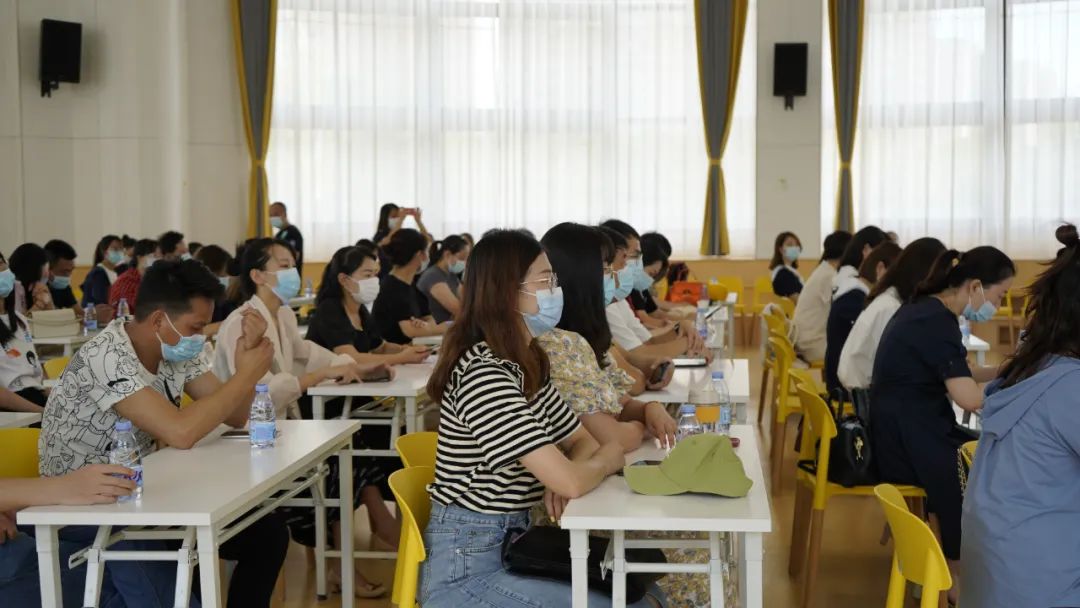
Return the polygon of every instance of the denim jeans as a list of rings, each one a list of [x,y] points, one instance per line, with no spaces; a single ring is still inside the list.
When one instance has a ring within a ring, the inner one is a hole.
[[[418,597],[423,608],[459,608],[466,605],[487,608],[569,608],[572,603],[571,585],[565,582],[514,575],[505,570],[502,563],[501,552],[504,537],[509,530],[528,528],[528,512],[522,512],[500,515],[483,514],[454,506],[445,506],[433,501],[429,522],[423,536],[428,558],[422,564]],[[611,606],[611,600],[606,594],[590,589],[588,599],[589,608]],[[645,598],[630,608],[646,608],[655,605]],[[653,588],[648,595],[659,598],[659,592]]]
[[[22,532],[0,545],[0,606],[7,608],[38,608],[42,606],[40,594],[40,585],[35,538]],[[75,569],[67,568],[67,559],[86,544],[61,541],[59,547],[62,601],[64,606],[77,607],[82,606],[86,568],[85,564]],[[106,585],[101,594],[100,601],[101,608],[115,608],[122,606],[111,586]]]

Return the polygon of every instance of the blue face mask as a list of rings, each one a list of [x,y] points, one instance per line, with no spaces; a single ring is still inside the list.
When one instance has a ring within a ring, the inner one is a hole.
[[[56,289],[60,290],[67,289],[70,285],[70,277],[60,276],[54,276],[51,281],[51,286]]]
[[[301,278],[298,270],[295,267],[276,271],[277,283],[272,289],[275,294],[286,304],[293,298],[299,294],[301,286]]]
[[[466,262],[458,260],[454,262],[449,265],[449,272],[453,274],[462,274],[466,267]]]
[[[183,261],[191,260],[192,258],[191,254],[187,252],[184,253],[180,255],[180,260]]]
[[[230,282],[230,277],[228,276],[221,276],[223,277],[218,277],[218,279],[223,288],[227,290],[229,288]]]
[[[609,273],[605,273],[603,283],[603,290],[604,304],[605,306],[613,302],[616,290],[615,277]]]
[[[522,313],[527,327],[534,338],[553,330],[561,319],[564,302],[562,288],[557,287],[553,289],[539,291],[532,295],[536,297],[539,311],[535,313]]]
[[[633,266],[628,265],[618,272],[618,284],[615,289],[613,301],[619,301],[628,297],[634,288],[635,276],[636,272]]]
[[[205,343],[206,337],[200,334],[189,336],[183,336],[176,328],[166,314],[166,319],[173,331],[180,335],[180,340],[174,345],[170,345],[164,342],[159,335],[158,339],[161,344],[162,357],[167,361],[172,362],[181,362],[188,361],[198,356],[202,351]]]
[[[971,305],[970,298],[968,303],[965,307],[962,314],[968,321],[975,322],[985,322],[991,320],[996,313],[997,309],[990,301],[985,298],[985,294],[980,286],[980,292],[983,296],[984,302],[978,309],[973,309]]]
[[[125,256],[123,250],[111,249],[106,252],[106,258],[111,264],[116,265],[122,264],[125,260]]]
[[[645,271],[642,260],[635,260],[635,267],[634,289],[643,292],[648,291],[652,286],[655,280]]]
[[[15,282],[15,275],[10,269],[6,269],[0,272],[0,298],[6,298],[14,288]]]
[[[801,247],[797,246],[785,246],[784,249],[784,257],[788,262],[793,262],[797,260],[801,254]]]

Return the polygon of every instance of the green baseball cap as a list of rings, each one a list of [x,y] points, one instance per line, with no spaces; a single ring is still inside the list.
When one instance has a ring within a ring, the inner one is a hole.
[[[634,492],[647,495],[666,496],[691,492],[714,494],[727,497],[742,497],[747,495],[753,483],[746,475],[740,458],[736,455],[728,436],[716,434],[698,434],[680,440],[663,462],[653,466],[633,465],[624,467],[624,474],[627,484]]]

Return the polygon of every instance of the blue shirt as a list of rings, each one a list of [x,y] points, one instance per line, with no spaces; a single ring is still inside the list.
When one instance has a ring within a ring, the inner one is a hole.
[[[969,478],[963,510],[963,539],[960,575],[963,605],[992,608],[1080,606],[1080,416],[1080,360],[1054,356],[1042,371],[1015,385],[1001,390],[998,380],[988,386],[982,416],[983,431]]]

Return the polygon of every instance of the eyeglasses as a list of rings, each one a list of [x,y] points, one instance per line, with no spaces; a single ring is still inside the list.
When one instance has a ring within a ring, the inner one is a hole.
[[[553,272],[550,277],[546,278],[537,279],[529,281],[523,281],[520,285],[526,285],[535,283],[546,284],[548,289],[554,289],[559,287],[559,281],[557,276]]]

